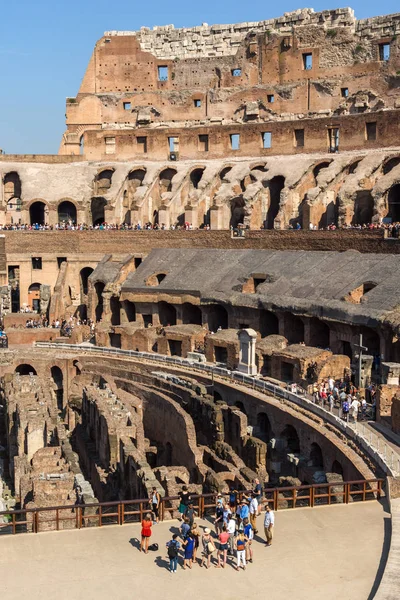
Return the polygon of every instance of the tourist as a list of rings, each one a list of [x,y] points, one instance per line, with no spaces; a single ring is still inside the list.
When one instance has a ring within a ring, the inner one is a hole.
[[[348,416],[350,408],[350,405],[347,399],[347,395],[346,398],[342,403],[342,416],[344,420],[348,421]]]
[[[249,516],[250,522],[255,533],[257,533],[257,529],[256,518],[258,514],[258,505],[257,498],[254,492],[253,493],[250,501],[249,510]]]
[[[263,492],[262,486],[258,478],[257,477],[254,481],[254,492],[258,505],[257,512],[258,516],[261,512],[262,492]]]
[[[243,532],[248,541],[247,540],[246,549],[246,561],[252,563],[253,561],[253,556],[252,541],[254,538],[254,533],[256,533],[248,519],[244,519],[244,527]]]
[[[159,523],[159,509],[161,498],[160,494],[157,491],[156,487],[153,487],[152,490],[151,499],[150,497],[151,502],[153,515],[154,517],[155,523]]]
[[[216,549],[213,541],[211,536],[211,532],[209,528],[205,528],[202,538],[202,545],[203,549],[202,556],[202,560],[200,565],[201,567],[205,564],[206,568],[210,568],[211,558],[212,554]]]
[[[217,535],[222,531],[223,523],[223,517],[224,513],[223,502],[222,497],[217,500],[216,508],[214,524],[215,528],[215,531]]]
[[[358,418],[358,412],[360,407],[360,403],[356,396],[353,396],[352,401],[350,407],[352,412],[352,416],[355,423],[357,422]]]
[[[266,540],[266,546],[271,546],[272,544],[273,535],[274,521],[274,511],[271,510],[268,504],[267,503],[265,510],[264,525],[264,529]]]
[[[177,569],[179,549],[180,549],[181,545],[178,539],[178,534],[174,534],[169,542],[167,542],[167,551],[170,562],[169,571],[176,573]]]
[[[184,485],[179,493],[180,501],[179,507],[178,509],[180,514],[179,515],[178,520],[182,520],[185,512],[190,501],[190,494],[186,485]]]
[[[363,421],[366,420],[367,408],[367,403],[365,398],[364,396],[361,400],[361,409],[362,419]]]
[[[237,502],[237,496],[238,492],[237,491],[233,485],[231,485],[229,493],[229,505],[231,509],[232,512],[234,512],[236,508]]]
[[[190,529],[185,539],[182,544],[184,551],[184,558],[183,569],[187,569],[187,565],[191,570],[192,566],[194,549],[195,545],[195,541]]]
[[[226,562],[227,561],[228,543],[230,535],[227,529],[226,524],[223,524],[222,530],[218,537],[219,541],[218,562],[215,568],[221,568],[219,567],[225,568]],[[220,563],[222,558],[222,564]]]
[[[243,566],[243,570],[247,569],[246,568],[246,559],[245,555],[246,551],[246,545],[247,541],[243,531],[240,531],[236,539],[236,549],[237,561],[236,570],[239,571],[241,563]]]
[[[247,500],[246,499],[242,499],[240,506],[239,515],[239,529],[240,531],[240,526],[245,518],[249,518],[249,504]]]
[[[183,523],[181,525],[180,530],[182,539],[186,539],[187,536],[190,530],[190,525],[187,517],[184,517]]]
[[[229,534],[229,554],[233,556],[234,550],[235,541],[236,527],[236,520],[232,514],[231,513],[230,518],[227,527],[227,531]]]
[[[195,545],[194,544],[193,559],[193,563],[196,564],[197,558],[197,554],[200,542],[200,531],[196,523],[193,523],[192,529],[191,530],[191,534],[194,539]]]
[[[152,533],[151,529],[152,525],[152,517],[150,513],[147,513],[142,521],[141,540],[141,544],[140,551],[144,551],[147,555],[148,551],[149,541]]]
[[[184,513],[184,517],[186,517],[190,526],[191,528],[194,522],[195,512],[193,505],[194,504],[190,501]]]

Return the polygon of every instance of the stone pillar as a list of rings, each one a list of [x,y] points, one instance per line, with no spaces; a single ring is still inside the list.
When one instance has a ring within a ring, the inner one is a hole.
[[[165,205],[161,205],[158,212],[159,212],[158,221],[160,228],[163,223],[165,225],[168,230],[170,226],[170,209],[169,207]]]
[[[255,358],[255,354],[257,334],[255,330],[251,329],[242,329],[238,334],[239,341],[240,345],[239,358],[238,370],[243,373],[250,375],[257,375],[257,368]]]
[[[185,222],[187,222],[192,225],[195,230],[199,225],[198,220],[198,207],[196,206],[187,205],[186,207],[185,205]]]

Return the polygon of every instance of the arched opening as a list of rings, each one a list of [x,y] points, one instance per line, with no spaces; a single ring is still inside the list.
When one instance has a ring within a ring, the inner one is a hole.
[[[116,326],[120,325],[120,320],[121,304],[118,297],[114,296],[111,296],[110,301],[111,321],[111,325]]]
[[[163,466],[172,466],[173,462],[173,450],[172,446],[170,442],[166,442],[165,449],[165,465]]]
[[[332,465],[332,469],[331,472],[340,475],[343,479],[343,475],[344,473],[342,465],[336,460],[335,460]]]
[[[169,168],[167,168],[162,171],[161,172],[159,176],[160,194],[162,194],[166,192],[170,192],[172,189],[172,181],[177,172],[175,169]]]
[[[352,225],[362,225],[366,224],[371,223],[374,211],[374,201],[370,191],[368,190],[358,190],[356,194],[354,206],[354,215],[352,221]]]
[[[77,221],[77,211],[75,206],[72,202],[68,201],[64,201],[59,204],[58,209],[58,222],[61,223],[63,222],[75,224]]]
[[[75,372],[76,376],[78,376],[82,373],[81,372],[80,364],[78,360],[74,360],[73,363],[74,369],[75,367]]]
[[[201,180],[205,169],[203,168],[197,168],[193,170],[192,170],[190,174],[190,181],[193,188],[197,189],[199,184]]]
[[[11,198],[21,198],[21,183],[20,178],[17,172],[11,172],[4,175],[4,199],[7,204]]]
[[[257,425],[258,437],[267,443],[271,440],[273,436],[271,424],[267,414],[262,412],[263,413],[258,413],[257,418]]]
[[[323,458],[322,451],[320,447],[317,443],[312,443],[311,445],[310,454],[310,458],[311,466],[323,469]]]
[[[231,212],[230,227],[236,229],[240,225],[244,225],[245,209],[245,202],[242,197],[239,197],[232,199],[230,204]]]
[[[135,169],[128,174],[128,188],[132,195],[136,192],[137,188],[141,186],[143,182],[144,178],[146,174],[146,170],[142,169]]]
[[[271,335],[279,335],[279,320],[277,316],[273,312],[266,310],[260,310],[260,331],[261,337],[265,337]]]
[[[184,303],[182,306],[182,320],[183,324],[193,324],[202,325],[202,312],[199,306],[196,306],[190,303]]]
[[[51,369],[51,377],[55,385],[55,390],[57,402],[57,407],[59,411],[63,410],[63,374],[61,370],[58,366],[52,366]]]
[[[107,202],[105,198],[99,197],[95,197],[97,198],[92,198],[91,203],[92,224],[94,226],[103,224],[105,221],[105,209]]]
[[[161,284],[161,283],[165,278],[167,274],[163,273],[159,272],[161,273],[155,273],[148,277],[146,281],[146,285],[148,286],[155,287]]]
[[[219,392],[215,390],[214,389],[213,394],[214,402],[218,403],[219,402],[224,402],[222,395]]]
[[[288,340],[290,344],[296,344],[304,341],[304,323],[302,319],[290,313],[285,313],[284,320],[285,318],[285,336]]]
[[[103,301],[103,296],[102,296],[105,286],[106,285],[102,282],[99,281],[95,283],[95,291],[97,299],[97,303],[95,311],[95,314],[96,322],[100,321],[103,315],[104,306]]]
[[[265,224],[264,225],[266,229],[273,229],[274,227],[275,218],[277,217],[280,207],[280,201],[281,193],[284,188],[285,184],[285,178],[282,176],[274,176],[268,183],[270,194],[270,200],[268,210],[266,216]]]
[[[380,356],[380,338],[378,333],[374,330],[368,327],[361,327],[360,332],[363,336],[363,346],[368,347],[367,354],[374,356]]]
[[[297,454],[300,453],[300,443],[298,435],[296,429],[291,425],[286,425],[282,432],[280,437],[284,439],[286,448],[288,452]]]
[[[388,196],[388,214],[387,216],[391,218],[393,222],[400,222],[400,184],[395,184],[390,190]]]
[[[80,274],[81,292],[81,296],[86,296],[88,293],[88,280],[90,276],[93,272],[93,268],[89,267],[84,267],[86,268],[81,269]]]
[[[317,179],[319,174],[322,170],[327,168],[330,166],[331,162],[332,161],[326,161],[318,164],[313,168],[313,174],[316,186],[317,184]]]
[[[207,322],[209,330],[216,332],[219,328],[224,329],[228,329],[228,314],[226,310],[223,306],[216,304],[208,306],[206,309],[207,315]]]
[[[132,322],[136,321],[136,307],[134,303],[127,300],[123,301],[123,306],[125,313],[128,322]]]
[[[309,345],[312,346],[319,347],[324,349],[329,348],[330,344],[330,329],[328,325],[322,321],[317,318],[311,318],[309,332],[310,330],[310,336]]]
[[[107,192],[110,188],[112,184],[112,179],[114,171],[111,169],[106,169],[97,174],[95,181],[95,190],[96,195],[101,195]]]
[[[40,225],[44,225],[46,221],[45,217],[46,215],[46,203],[39,201],[37,201],[32,203],[29,209],[30,219],[30,224],[32,225],[36,224]]]
[[[228,173],[232,170],[232,167],[229,166],[224,168],[220,171],[219,175],[221,182],[228,182],[225,178]]]
[[[32,374],[36,376],[37,374],[36,370],[29,364],[24,363],[17,366],[15,370],[15,373],[23,376]]]
[[[166,302],[159,302],[158,305],[159,321],[162,326],[171,326],[176,325],[176,308],[172,305]]]
[[[244,406],[243,402],[239,401],[236,401],[234,406],[240,410],[241,412],[247,416],[247,413]]]
[[[41,287],[41,283],[35,282],[30,285],[28,289],[28,304],[31,309],[32,310],[40,314]]]
[[[384,163],[383,168],[383,174],[386,175],[394,168],[400,164],[400,156],[395,157],[391,158]]]

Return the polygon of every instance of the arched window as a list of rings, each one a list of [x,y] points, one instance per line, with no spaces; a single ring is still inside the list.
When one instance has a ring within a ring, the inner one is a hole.
[[[16,367],[15,372],[16,374],[23,375],[31,375],[29,374],[37,375],[37,373],[35,369],[29,364],[21,364]]]
[[[37,201],[32,203],[29,209],[30,217],[30,225],[36,225],[34,224],[42,225],[46,224],[46,216],[47,208],[45,203],[41,201]]]
[[[77,220],[77,213],[75,205],[69,201],[64,201],[59,204],[58,209],[58,223],[69,223],[76,224]]]

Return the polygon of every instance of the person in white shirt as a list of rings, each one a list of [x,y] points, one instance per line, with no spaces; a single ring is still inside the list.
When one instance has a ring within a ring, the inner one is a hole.
[[[255,493],[253,493],[251,499],[249,507],[250,519],[250,523],[254,531],[254,533],[257,533],[257,528],[256,519],[258,512],[258,502]]]
[[[234,555],[234,543],[236,528],[236,521],[233,515],[231,513],[227,526],[227,531],[229,534],[229,538],[228,542],[229,546],[229,553],[230,555]]]
[[[328,386],[330,391],[332,392],[334,388],[335,381],[334,380],[331,376],[329,376],[328,381]]]
[[[360,405],[360,403],[355,396],[353,399],[350,406],[352,412],[352,416],[354,420],[354,422],[357,422],[358,417],[358,413]]]
[[[264,524],[264,530],[266,538],[266,546],[271,546],[272,544],[273,535],[274,521],[274,511],[270,509],[269,505],[267,503],[265,511]]]

